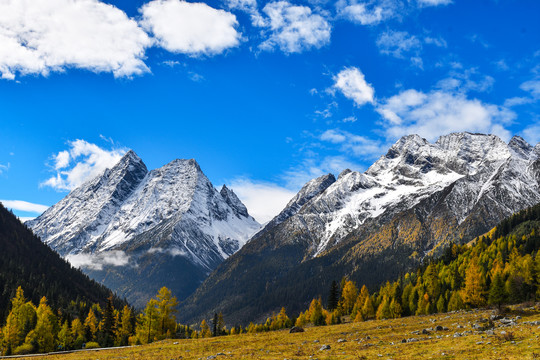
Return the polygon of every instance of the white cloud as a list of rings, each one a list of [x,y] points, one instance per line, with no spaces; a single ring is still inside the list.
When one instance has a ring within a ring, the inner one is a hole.
[[[335,155],[323,157],[320,161],[316,156],[305,159],[300,165],[287,171],[283,176],[283,178],[287,183],[289,188],[299,189],[306,183],[312,179],[328,173],[338,174],[342,171],[347,168],[354,170],[361,170],[363,167],[349,158],[348,154],[346,155]]]
[[[522,134],[523,136],[528,142],[532,144],[536,144],[540,142],[540,122],[536,121],[523,130]]]
[[[166,249],[162,248],[155,247],[148,250],[148,253],[151,254],[158,253],[163,254],[167,254],[173,257],[179,256],[183,256],[184,257],[188,255],[186,252],[178,248],[174,247]]]
[[[481,73],[475,68],[470,68],[459,72],[454,70],[450,72],[449,77],[441,80],[437,83],[437,88],[447,91],[466,93],[471,91],[480,92],[490,92],[496,80],[492,77]]]
[[[525,82],[521,84],[520,88],[525,91],[529,92],[535,98],[540,98],[540,80],[531,80]]]
[[[264,50],[272,50],[277,47],[286,53],[297,53],[314,48],[320,48],[329,43],[331,34],[331,26],[325,18],[318,14],[313,13],[309,7],[294,5],[286,1],[269,2],[262,10],[267,16],[260,19],[256,25],[267,28],[269,32],[269,38],[261,44],[260,48]]]
[[[418,134],[430,140],[434,140],[442,134],[464,131],[491,133],[498,135],[504,139],[508,139],[510,135],[509,131],[505,129],[505,125],[509,124],[517,115],[506,108],[484,103],[476,99],[468,99],[463,93],[453,93],[441,91],[434,91],[426,93],[411,89],[402,92],[385,100],[377,109],[386,121],[383,125],[389,138],[396,138],[410,134]]]
[[[454,1],[450,0],[418,0],[419,5],[427,7],[428,6],[434,6],[447,5],[452,3]]]
[[[257,8],[257,1],[255,0],[226,0],[226,2],[227,6],[231,9],[237,9],[246,12],[250,13],[256,10]]]
[[[146,33],[120,9],[96,0],[1,0],[0,5],[0,76],[5,79],[14,79],[17,73],[22,75],[31,74],[47,75],[51,72],[64,70],[71,67],[89,70],[95,72],[111,72],[117,77],[137,75],[149,71],[143,60],[146,47],[151,46],[151,41]]]
[[[384,54],[403,59],[405,57],[405,53],[411,53],[416,54],[422,49],[422,45],[419,39],[413,35],[411,35],[407,32],[401,31],[387,31],[380,34],[376,42],[380,52]]]
[[[353,134],[349,132],[338,129],[330,129],[321,134],[320,140],[340,145],[340,151],[341,151],[347,154],[353,154],[353,155],[363,159],[368,158],[375,158],[380,156],[385,151],[386,147],[379,141],[371,139],[367,137]]]
[[[289,201],[296,193],[296,191],[268,182],[255,181],[245,178],[239,178],[232,181],[229,187],[235,192],[240,199],[246,206],[251,216],[261,223],[265,223],[269,221],[281,211]]]
[[[130,256],[123,251],[117,250],[102,252],[95,254],[80,253],[78,254],[71,254],[67,255],[65,259],[73,266],[77,268],[85,268],[93,270],[102,270],[104,266],[108,266],[109,265],[119,267],[128,265],[130,260]]]
[[[140,10],[142,15],[141,26],[153,34],[158,45],[171,52],[193,55],[213,55],[221,53],[230,48],[240,45],[241,34],[236,30],[238,23],[234,15],[223,10],[217,10],[203,3],[193,3],[177,0],[154,0],[144,5]]]
[[[446,48],[447,46],[447,42],[441,37],[436,37],[426,36],[425,38],[424,36],[424,41],[426,44],[433,45],[439,47]]]
[[[529,93],[531,95],[527,96],[513,97],[505,100],[505,106],[510,107],[528,104],[534,103],[540,99],[540,80],[530,80],[525,82],[520,85],[520,89]]]
[[[7,208],[15,210],[28,212],[41,214],[43,212],[48,209],[48,206],[39,204],[32,203],[20,200],[0,200],[1,203]]]
[[[361,106],[367,103],[374,103],[374,90],[372,86],[366,82],[364,75],[358,68],[350,67],[343,70],[336,76],[334,76],[334,83],[333,88],[338,90],[343,93],[344,96],[354,101],[357,106]]]
[[[0,164],[0,174],[1,174],[6,171],[8,171],[10,167],[10,163],[9,163],[6,165]]]
[[[401,1],[391,0],[365,1],[357,0],[340,0],[336,2],[337,15],[350,21],[364,25],[375,25],[383,21],[393,17],[400,13],[403,8]]]
[[[86,181],[98,175],[106,169],[114,166],[121,158],[126,151],[123,149],[117,149],[107,150],[81,139],[68,142],[69,149],[60,152],[52,157],[54,170],[56,171],[56,175],[51,177],[42,183],[41,186],[49,186],[57,190],[71,190],[77,187]]]

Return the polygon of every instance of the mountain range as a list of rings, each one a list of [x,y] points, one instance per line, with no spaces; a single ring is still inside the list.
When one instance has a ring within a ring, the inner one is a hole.
[[[397,141],[384,155],[363,173],[349,170],[344,170],[334,182],[331,175],[323,176],[307,184],[298,194],[309,194],[301,206],[290,205],[271,223],[258,233],[238,252],[222,263],[182,305],[179,315],[184,322],[191,322],[207,317],[214,311],[222,311],[233,322],[261,321],[284,306],[294,314],[305,309],[312,298],[320,296],[325,300],[332,280],[339,281],[343,276],[374,289],[383,282],[394,278],[417,265],[427,257],[440,255],[451,242],[460,243],[486,232],[506,217],[540,201],[540,145],[533,147],[519,137],[513,137],[508,144],[496,136],[466,133],[452,133],[432,143],[416,135],[406,136]],[[316,188],[315,193],[307,190]]]
[[[346,276],[352,280],[374,287],[416,266],[428,257],[440,255],[451,242],[460,243],[488,231],[502,219],[522,209],[540,202],[540,145],[532,146],[516,135],[507,143],[494,135],[454,133],[442,137],[432,143],[416,135],[402,137],[365,172],[345,170],[336,178],[331,173],[309,181],[276,217],[262,228],[232,191],[224,186],[220,191],[215,189],[194,160],[177,160],[150,172],[133,151],[128,152],[116,166],[78,188],[35,220],[27,223],[47,244],[74,263],[81,263],[85,272],[140,307],[160,286],[168,286],[182,300],[179,319],[191,324],[222,310],[230,324],[261,320],[284,305],[292,313],[305,309],[309,300],[319,295],[325,298],[331,282]]]
[[[158,169],[148,171],[142,160],[132,151],[128,151],[117,164],[74,190],[58,203],[27,224],[47,244],[74,264],[80,265],[87,274],[111,288],[137,306],[141,306],[163,286],[171,288],[176,296],[183,298],[190,294],[211,271],[226,258],[242,247],[251,235],[260,229],[260,224],[252,217],[233,191],[224,186],[218,191],[203,173],[195,160],[175,160]]]

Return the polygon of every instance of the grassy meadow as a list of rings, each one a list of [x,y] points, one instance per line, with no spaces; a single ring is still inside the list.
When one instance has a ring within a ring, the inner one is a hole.
[[[485,326],[492,312],[488,310],[469,311],[363,322],[319,327],[307,327],[304,333],[291,334],[286,330],[263,333],[247,334],[189,340],[167,340],[147,345],[121,349],[79,352],[59,355],[43,355],[38,359],[65,360],[160,359],[336,359],[540,359],[540,307],[526,308],[506,314],[506,318],[513,319],[517,325],[503,326],[500,320],[494,321],[493,333],[479,330],[477,326]],[[437,325],[448,329],[436,331]],[[330,349],[322,350],[324,345],[329,345]],[[421,333],[425,328],[427,333]],[[405,339],[411,342],[401,342]]]

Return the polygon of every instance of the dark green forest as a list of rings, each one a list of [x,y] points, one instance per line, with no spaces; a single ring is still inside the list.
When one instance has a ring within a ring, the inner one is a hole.
[[[26,298],[36,304],[40,304],[40,300],[44,295],[52,309],[56,312],[60,311],[65,314],[69,314],[74,317],[87,312],[90,305],[95,303],[105,305],[112,291],[90,279],[79,270],[74,268],[46,245],[37,237],[12,213],[0,204],[0,322],[4,322],[10,310],[10,300],[16,295],[16,291],[19,286],[23,289]],[[116,297],[112,297],[115,308],[121,308],[127,303]]]

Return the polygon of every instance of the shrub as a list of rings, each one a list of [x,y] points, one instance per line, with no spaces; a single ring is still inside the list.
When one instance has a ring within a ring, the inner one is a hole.
[[[100,348],[100,345],[96,342],[87,342],[85,348],[87,349],[91,349]]]
[[[18,346],[13,352],[14,355],[22,355],[31,354],[33,351],[34,353],[34,348],[32,344],[26,343],[25,344]]]

